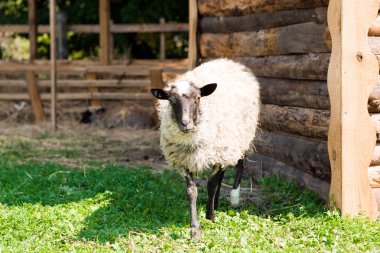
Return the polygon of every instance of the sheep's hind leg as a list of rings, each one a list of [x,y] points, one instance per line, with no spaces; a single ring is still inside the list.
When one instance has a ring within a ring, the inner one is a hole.
[[[231,192],[231,196],[230,201],[232,207],[236,207],[239,206],[240,198],[240,187],[241,179],[243,174],[244,168],[244,160],[242,159],[240,159],[237,164],[235,170],[236,170],[234,182]]]
[[[217,172],[213,175],[211,177],[208,182],[207,186],[208,194],[208,198],[206,208],[206,219],[212,220],[214,223],[215,219],[215,209],[217,208],[219,195],[220,191],[220,186],[223,179],[224,174],[224,170],[222,170],[219,168]]]
[[[194,239],[200,238],[201,234],[201,228],[197,212],[196,199],[197,201],[197,187],[192,173],[186,170],[185,176],[187,187],[187,191],[190,208],[190,220],[191,234],[191,238]]]

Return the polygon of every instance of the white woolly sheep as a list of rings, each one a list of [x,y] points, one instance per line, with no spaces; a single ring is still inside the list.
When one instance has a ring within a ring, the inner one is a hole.
[[[252,150],[251,145],[255,135],[259,112],[260,103],[259,98],[259,84],[252,72],[241,64],[225,59],[219,59],[205,63],[181,76],[171,83],[167,89],[152,89],[152,94],[159,99],[158,109],[161,122],[160,128],[161,132],[160,143],[163,153],[170,166],[178,169],[185,174],[190,207],[191,229],[191,238],[200,237],[200,225],[196,208],[197,189],[194,179],[194,175],[212,167],[212,175],[207,184],[208,196],[206,218],[214,221],[214,209],[217,208],[220,187],[224,174],[224,168],[237,165],[234,185],[231,194],[231,204],[238,204],[241,175],[244,166],[242,158]]]

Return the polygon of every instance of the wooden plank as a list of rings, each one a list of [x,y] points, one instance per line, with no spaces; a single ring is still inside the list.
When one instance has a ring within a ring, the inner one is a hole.
[[[50,0],[50,7],[49,5],[50,11],[50,17],[49,21],[50,25],[50,36],[51,40],[50,47],[50,62],[51,64],[50,69],[51,91],[51,121],[53,130],[57,130],[57,77],[56,54],[56,0]]]
[[[199,64],[198,59],[199,61],[198,46],[198,40],[197,36],[198,30],[197,31],[198,23],[198,13],[197,0],[189,0],[189,41],[188,54],[189,64],[188,69],[190,70],[194,68]]]
[[[146,92],[142,93],[126,93],[104,92],[100,92],[96,93],[58,93],[57,100],[89,100],[93,99],[112,100],[147,100],[149,101],[153,99],[151,94]],[[24,100],[28,102],[29,98],[28,94],[22,93],[10,93],[6,94],[4,93],[0,93],[0,100]],[[51,100],[51,94],[45,93],[41,93],[41,100]]]
[[[316,8],[300,10],[295,9],[293,10],[285,10],[274,12],[275,13],[268,12],[252,14],[241,16],[235,16],[219,17],[205,16],[200,19],[200,28],[202,33],[222,33],[245,32],[257,31],[265,29],[286,26],[302,23],[311,22],[317,23],[319,24],[327,22],[327,8],[323,7],[319,8]]]
[[[58,88],[88,88],[92,87],[103,88],[142,88],[147,89],[150,84],[150,80],[146,79],[134,79],[112,80],[73,80],[67,79],[69,80],[57,80],[57,84]],[[8,88],[17,87],[25,87],[27,83],[26,80],[0,80],[0,87],[10,87]],[[37,80],[39,87],[44,88],[50,87],[50,80]]]
[[[283,55],[288,54],[317,53],[327,53],[331,51],[331,42],[327,28],[325,24],[318,24],[311,22],[281,27],[261,30],[256,32],[240,32],[225,34],[204,33],[200,35],[200,40],[199,45],[201,57],[206,58],[212,58],[225,57],[230,58],[234,57],[253,56]]]
[[[238,16],[245,15],[253,13],[273,13],[277,11],[293,9],[302,9],[318,7],[323,7],[328,5],[328,0],[287,0],[283,1],[263,0],[226,0],[220,1],[200,0],[198,1],[199,7],[199,11],[201,15],[206,16]]]
[[[101,63],[106,65],[110,64],[110,55],[109,55],[111,43],[110,45],[110,11],[109,0],[99,0],[99,20],[100,32],[99,36],[100,44],[100,61]]]
[[[328,83],[331,105],[331,114],[328,147],[332,171],[332,176],[330,194],[330,204],[339,208],[343,214],[347,214],[353,216],[362,213],[374,220],[377,218],[377,204],[368,183],[368,169],[375,144],[375,130],[367,111],[367,100],[372,89],[378,78],[379,69],[376,58],[372,53],[368,45],[367,31],[377,16],[378,6],[377,0],[354,1],[344,0],[330,0],[328,11],[328,21],[332,39],[332,53],[328,75]]]
[[[148,33],[171,32],[187,32],[189,29],[189,25],[186,23],[165,23],[164,25],[151,23],[145,24],[111,24],[110,29],[112,33]],[[81,24],[76,25],[67,25],[67,31],[78,33],[99,33],[100,29],[99,25],[87,24],[89,25]],[[0,25],[0,33],[9,32],[24,34],[26,34],[29,32],[28,25],[18,25],[8,24],[6,25]],[[49,32],[49,25],[39,25],[37,31],[40,34]]]

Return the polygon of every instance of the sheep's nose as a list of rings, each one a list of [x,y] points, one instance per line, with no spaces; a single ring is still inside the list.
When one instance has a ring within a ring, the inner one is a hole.
[[[180,123],[180,128],[181,130],[186,132],[191,130],[192,129],[194,125],[191,121],[187,120],[182,120]]]

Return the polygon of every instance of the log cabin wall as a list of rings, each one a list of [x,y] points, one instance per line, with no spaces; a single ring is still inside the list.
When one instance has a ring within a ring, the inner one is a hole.
[[[263,175],[278,173],[288,179],[297,181],[300,185],[316,191],[323,199],[328,200],[331,172],[327,148],[327,138],[330,114],[330,105],[327,87],[327,74],[331,51],[331,39],[327,23],[327,14],[328,0],[281,0],[277,1],[265,0],[252,1],[248,0],[198,0],[199,23],[198,44],[201,61],[222,57],[226,57],[242,63],[252,69],[260,82],[262,106],[260,116],[260,130],[255,141],[256,154],[249,159],[249,166],[255,173],[259,172]],[[371,112],[380,112],[377,101],[380,97],[380,85],[372,92],[370,100],[373,106],[369,106]],[[374,54],[380,54],[380,44],[377,37],[371,37],[370,41]],[[370,166],[380,165],[380,146],[377,146]],[[379,175],[377,167],[370,167],[371,183],[374,184]],[[377,123],[377,136],[380,140],[380,113],[372,117]]]

